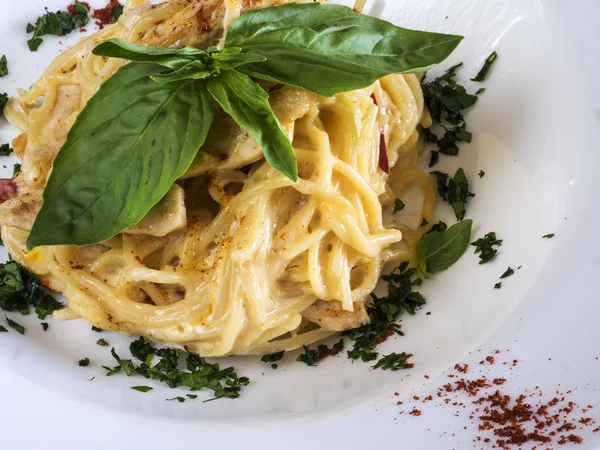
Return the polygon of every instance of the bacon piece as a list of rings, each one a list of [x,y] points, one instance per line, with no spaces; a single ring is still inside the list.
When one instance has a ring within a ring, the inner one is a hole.
[[[16,184],[12,178],[10,179],[0,179],[0,204],[8,200],[17,196],[18,194],[18,189]]]

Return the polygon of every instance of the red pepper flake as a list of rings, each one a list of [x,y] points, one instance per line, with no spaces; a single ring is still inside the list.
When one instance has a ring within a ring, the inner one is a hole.
[[[394,332],[393,330],[388,330],[384,335],[377,340],[377,344],[380,344],[384,342],[395,333]]]
[[[84,5],[87,9],[89,11],[91,11],[91,8],[89,4],[90,3],[77,1],[69,5],[67,8],[68,13],[72,16],[74,16],[77,12],[75,6],[76,3],[80,3]]]
[[[92,16],[96,21],[96,25],[102,30],[106,24],[107,25],[115,23],[115,10],[123,7],[121,3],[117,0],[110,0],[109,4],[105,7],[100,9],[95,9],[92,14]]]
[[[467,367],[457,364],[451,381],[438,388],[437,397],[430,395],[422,400],[422,403],[435,400],[440,404],[460,408],[468,408],[467,413],[469,418],[476,423],[477,428],[481,434],[474,437],[473,442],[487,442],[493,449],[512,450],[528,444],[528,449],[545,448],[552,443],[562,445],[570,443],[581,444],[584,439],[572,433],[579,428],[594,427],[593,432],[598,433],[600,429],[592,417],[569,418],[577,411],[579,415],[587,411],[566,398],[572,391],[563,392],[557,391],[557,396],[547,401],[538,385],[533,391],[525,391],[519,395],[514,396],[501,391],[502,387],[509,381],[505,378],[495,378],[490,382],[485,375],[474,376],[467,378],[463,377],[467,372]],[[484,358],[483,363],[496,364],[494,356]],[[409,414],[420,417],[421,411],[415,408]],[[470,398],[470,404],[461,402],[461,396]],[[460,416],[461,409],[457,409],[455,415]],[[512,368],[519,362],[513,359]],[[419,396],[414,395],[413,400],[419,400]]]

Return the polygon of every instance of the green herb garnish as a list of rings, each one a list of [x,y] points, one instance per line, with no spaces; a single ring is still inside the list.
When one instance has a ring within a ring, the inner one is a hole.
[[[76,2],[70,7],[68,12],[64,11],[50,12],[46,9],[46,13],[39,18],[34,25],[27,23],[26,32],[29,33],[33,32],[32,38],[27,41],[30,51],[35,52],[43,42],[41,37],[47,35],[63,36],[78,28],[85,26],[89,21],[89,11],[84,3]]]
[[[405,208],[405,206],[404,202],[400,199],[395,199],[394,203],[394,207],[393,214],[395,214],[401,211]]]
[[[358,328],[341,333],[342,336],[347,336],[355,341],[352,349],[348,351],[348,356],[353,359],[360,359],[366,362],[375,360],[378,356],[376,349],[378,345],[394,334],[403,335],[396,321],[402,312],[406,312],[412,315],[416,314],[416,309],[425,304],[425,300],[420,293],[411,291],[413,287],[422,285],[422,279],[416,276],[416,268],[409,268],[409,262],[404,262],[391,273],[382,277],[388,284],[388,296],[379,298],[372,293],[373,302],[366,307],[370,319],[369,323]]]
[[[0,116],[3,116],[4,109],[6,105],[8,102],[8,95],[5,93],[0,93]]]
[[[433,225],[427,234],[430,234],[434,232],[442,232],[446,231],[448,227],[447,226],[443,221],[439,221],[438,223]]]
[[[0,325],[0,332],[8,332],[8,331],[4,326]]]
[[[465,252],[469,245],[471,234],[472,220],[464,220],[441,232],[435,232],[425,235],[417,244],[417,262],[420,272],[424,275],[444,271],[458,261]]]
[[[297,357],[297,361],[303,362],[309,366],[316,366],[318,362],[318,351],[311,349],[305,345],[303,345],[303,352]]]
[[[412,355],[404,352],[399,354],[395,353],[392,353],[381,358],[374,367],[375,369],[380,368],[384,370],[389,370],[396,371],[402,369],[409,369],[415,366],[407,362]]]
[[[294,86],[326,96],[365,87],[387,74],[419,72],[442,62],[456,47],[463,37],[407,30],[375,18],[359,14],[344,6],[314,3],[302,4],[291,3],[247,12],[235,21],[228,30],[224,50],[209,47],[206,51],[193,47],[158,49],[134,45],[118,39],[106,40],[92,51],[97,55],[126,59],[133,62],[121,68],[101,86],[79,115],[56,159],[44,192],[44,201],[27,241],[28,249],[43,245],[87,245],[104,241],[141,220],[186,171],[200,150],[213,122],[213,99],[258,141],[267,162],[287,176],[293,182],[297,180],[297,162],[292,146],[268,103],[268,95],[253,79],[259,79]],[[131,173],[148,173],[142,186],[131,187]],[[105,148],[111,148],[111,158],[105,158]],[[86,186],[84,196],[76,186]]]
[[[458,220],[463,220],[466,212],[466,206],[469,198],[476,196],[469,191],[469,183],[462,168],[459,168],[453,178],[450,178],[448,174],[437,171],[431,173],[436,176],[438,187],[438,192],[441,198],[449,203],[453,209]]]
[[[555,237],[555,234],[546,234],[548,235],[544,235],[543,238],[547,239],[551,239]]]
[[[420,224],[421,227],[426,226],[430,223],[424,218],[422,218],[422,220]]]
[[[479,264],[484,264],[494,259],[496,255],[498,250],[492,247],[501,245],[503,241],[496,238],[495,232],[490,232],[485,235],[484,238],[481,238],[473,242],[471,245],[476,247],[475,250],[475,254],[479,254],[480,261]]]
[[[103,332],[104,330],[100,328],[93,326],[91,327],[92,331],[99,332]]]
[[[498,54],[494,51],[485,61],[483,66],[479,72],[475,77],[470,80],[472,81],[481,82],[485,81],[486,78],[490,72],[491,68],[498,58]]]
[[[466,130],[466,124],[462,112],[475,104],[478,96],[467,93],[466,89],[456,82],[457,69],[462,67],[462,63],[450,68],[441,76],[430,82],[426,83],[424,78],[422,85],[426,104],[431,114],[434,126],[444,132],[441,136],[437,134],[434,129],[425,129],[424,134],[426,141],[436,145],[437,149],[431,152],[429,167],[433,167],[439,160],[439,153],[456,157],[459,151],[458,142],[471,142],[472,134]]]
[[[0,145],[0,156],[8,156],[12,153],[14,152],[14,151],[8,143]]]
[[[479,177],[482,178],[485,176],[485,172],[482,170],[480,170],[480,172],[478,174]]]
[[[155,350],[151,344],[141,335],[138,340],[132,342],[129,348],[132,355],[133,356],[149,365],[152,362]]]
[[[267,363],[271,363],[271,366],[273,369],[277,369],[278,365],[275,363],[279,361],[283,358],[285,352],[281,351],[276,353],[264,355],[261,357],[261,361]]]
[[[144,393],[151,391],[154,388],[147,386],[132,386],[131,389]]]
[[[494,289],[500,289],[502,285],[502,284],[503,283],[499,282],[495,284]]]
[[[43,330],[44,331],[48,331],[49,327],[49,324],[45,322],[43,322],[42,321],[41,326]]]
[[[118,373],[122,370],[126,373],[127,376],[131,376],[134,371],[134,365],[130,359],[121,359],[113,347],[111,350],[112,357],[117,361],[118,365],[111,368],[107,366],[102,366],[107,372],[106,376],[112,376]]]
[[[15,163],[13,167],[13,177],[17,175],[17,174],[21,172],[21,164],[19,163]]]
[[[52,314],[55,310],[63,308],[63,305],[46,292],[35,277],[16,262],[12,261],[0,265],[0,308],[6,311],[13,312],[18,312],[24,315],[30,314],[30,308],[33,307],[40,320],[44,320],[47,316]]]
[[[500,278],[501,279],[503,279],[513,275],[515,273],[513,269],[510,267],[508,267],[508,268],[503,274]]]
[[[89,357],[88,359],[87,357],[80,360],[79,359],[78,365],[81,367],[85,367],[89,366],[90,362]]]
[[[7,59],[5,55],[3,55],[0,59],[0,77],[3,77],[7,75],[8,73],[8,64]]]
[[[96,343],[97,345],[106,347],[107,346],[109,345],[107,341],[104,339],[99,339]]]
[[[166,399],[166,401],[179,401],[177,402],[182,403],[186,401],[187,400],[183,397],[179,396],[178,397],[170,398],[171,399]]]

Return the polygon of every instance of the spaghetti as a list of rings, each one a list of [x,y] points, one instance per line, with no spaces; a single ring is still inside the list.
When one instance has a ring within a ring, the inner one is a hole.
[[[3,241],[12,256],[69,300],[67,309],[55,312],[55,319],[85,318],[96,327],[141,335],[206,356],[238,354],[263,354],[300,347],[369,321],[365,308],[387,262],[413,260],[417,240],[428,230],[421,218],[430,223],[436,195],[431,179],[415,167],[423,143],[418,130],[431,124],[416,75],[390,75],[364,89],[324,98],[290,87],[264,86],[273,91],[270,103],[291,140],[297,157],[300,179],[295,184],[265,162],[251,137],[217,114],[213,135],[187,173],[173,187],[157,213],[158,223],[146,224],[146,220],[101,244],[89,246],[47,246],[27,252],[25,242],[53,161],[77,115],[98,88],[123,62],[92,55],[91,50],[105,39],[116,38],[155,47],[191,44],[204,47],[222,42],[227,26],[248,8],[268,6],[285,1],[245,1],[171,0],[157,5],[130,0],[118,22],[80,41],[77,45],[62,53],[29,91],[19,91],[6,108],[5,115],[22,133],[12,144],[23,159],[22,173],[16,179],[21,196],[0,205]],[[395,199],[415,187],[419,193],[414,206],[419,222],[414,226],[384,220]],[[388,176],[379,166],[382,140],[391,172]]]

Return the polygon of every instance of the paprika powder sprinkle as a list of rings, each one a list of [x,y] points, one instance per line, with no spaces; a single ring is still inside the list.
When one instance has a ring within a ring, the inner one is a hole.
[[[109,4],[105,7],[100,9],[95,9],[92,14],[92,16],[96,21],[96,25],[102,30],[106,24],[107,25],[115,23],[123,9],[123,5],[117,0],[110,0]]]

